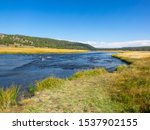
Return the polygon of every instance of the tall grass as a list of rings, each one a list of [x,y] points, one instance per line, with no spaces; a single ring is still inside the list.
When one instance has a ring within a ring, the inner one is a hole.
[[[19,92],[19,88],[14,85],[11,86],[11,87],[5,90],[4,88],[0,88],[0,110],[3,110],[8,108],[12,106],[17,104],[17,100]]]
[[[111,94],[112,101],[113,101],[119,104],[122,104],[123,108],[121,112],[150,112],[150,72],[149,63],[150,65],[150,58],[143,58],[145,59],[138,60],[133,63],[130,67],[130,68],[123,69],[120,74],[120,70],[117,74],[117,77],[115,82],[113,82],[113,87],[109,91]]]

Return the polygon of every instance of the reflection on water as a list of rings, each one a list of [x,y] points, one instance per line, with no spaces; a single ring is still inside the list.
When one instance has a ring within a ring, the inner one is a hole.
[[[125,64],[125,63],[119,60],[112,57],[111,56],[112,53],[100,52],[89,52],[91,53],[73,54],[44,54],[24,55],[19,55],[21,54],[13,55],[0,55],[0,86],[10,86],[11,84],[15,84],[20,85],[24,88],[29,87],[27,86],[31,83],[35,83],[37,81],[35,80],[40,80],[46,77],[51,76],[57,77],[64,78],[71,76],[74,73],[81,70],[90,69],[97,67],[102,67],[106,68],[110,72],[114,71],[117,66],[121,64]]]

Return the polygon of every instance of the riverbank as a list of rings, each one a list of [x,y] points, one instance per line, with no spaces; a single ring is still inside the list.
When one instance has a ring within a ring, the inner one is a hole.
[[[132,61],[129,66],[118,67],[116,72],[110,73],[105,70],[101,68],[97,69],[80,72],[77,73],[68,79],[48,78],[44,80],[37,82],[36,87],[36,92],[31,85],[30,89],[34,96],[30,98],[22,100],[17,105],[5,108],[0,112],[150,112],[150,65],[149,67],[150,61],[150,52],[126,52],[124,53],[119,53],[114,55],[115,57],[128,61],[126,62]]]
[[[46,48],[30,47],[0,47],[0,54],[41,54],[56,53],[61,53],[59,54],[66,53],[79,53],[88,52],[88,50],[84,50],[70,49],[62,49]]]

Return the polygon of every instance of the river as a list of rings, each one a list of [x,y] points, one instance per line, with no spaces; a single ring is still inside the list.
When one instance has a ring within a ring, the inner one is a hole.
[[[30,55],[22,54],[12,54],[14,55],[8,54],[1,54],[0,57],[0,87],[8,87],[13,84],[18,85],[19,85],[24,89],[26,89],[31,83],[33,84],[38,80],[40,80],[50,76],[62,78],[66,78],[74,74],[75,72],[83,70],[90,69],[98,67],[103,67],[109,71],[110,72],[114,71],[118,65],[125,64],[124,62],[111,56],[114,53],[110,52],[87,52],[89,53],[73,54],[34,54]]]

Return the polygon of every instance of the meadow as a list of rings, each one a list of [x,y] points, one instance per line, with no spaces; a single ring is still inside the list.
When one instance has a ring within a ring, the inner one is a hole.
[[[83,71],[75,73],[73,76],[67,79],[62,79],[51,77],[45,79],[37,82],[35,86],[30,86],[29,92],[33,95],[30,98],[17,100],[17,96],[13,94],[9,94],[13,88],[10,88],[10,90],[1,90],[0,97],[0,111],[3,112],[29,112],[27,113],[34,112],[129,112],[144,112],[142,113],[150,112],[150,56],[150,52],[128,52],[124,52],[112,55],[115,57],[125,61],[129,63],[128,67],[124,65],[118,67],[115,72],[111,73],[107,72],[104,68],[97,68],[90,70]],[[4,104],[3,100],[7,97],[11,97],[9,104]],[[16,94],[17,90],[15,89],[14,93]]]
[[[87,52],[87,50],[83,50],[71,49],[61,49],[47,48],[30,47],[15,47],[11,46],[13,47],[0,47],[0,54],[39,54],[54,53],[76,53]]]

